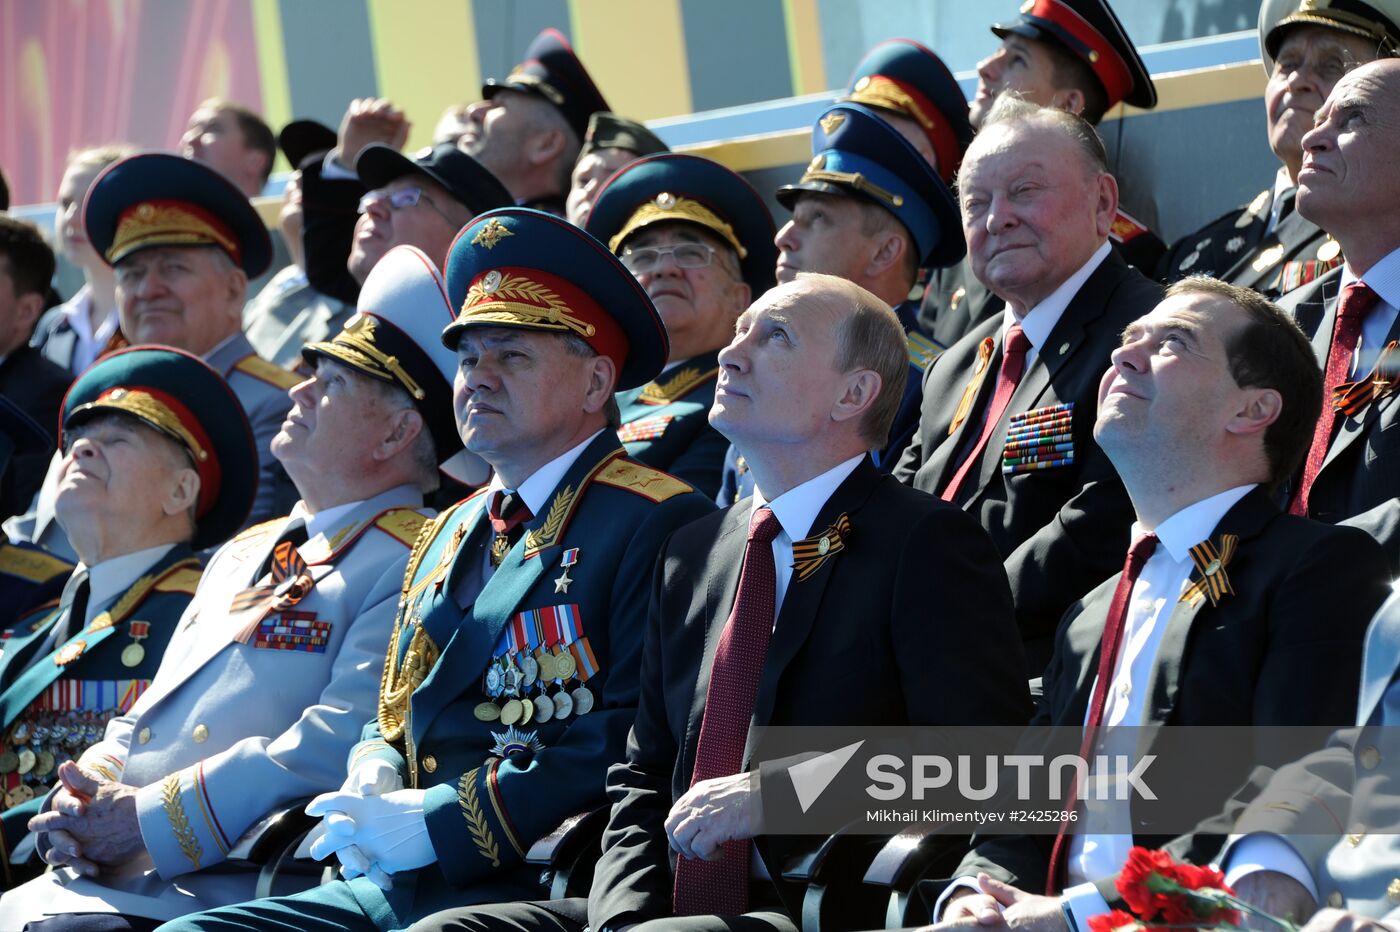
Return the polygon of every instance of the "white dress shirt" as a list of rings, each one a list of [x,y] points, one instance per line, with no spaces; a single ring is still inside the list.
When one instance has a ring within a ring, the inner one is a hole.
[[[366,500],[358,500],[339,505],[311,514],[306,507],[303,501],[298,501],[294,506],[289,516],[290,519],[302,519],[305,524],[308,540],[331,531],[343,517],[361,505]]]
[[[1356,276],[1349,263],[1344,263],[1337,294],[1359,278],[1379,295],[1380,301],[1363,319],[1360,339],[1352,360],[1351,375],[1355,378],[1368,374],[1374,368],[1385,345],[1387,336],[1395,323],[1400,305],[1400,249],[1395,249],[1360,276]]]
[[[1023,372],[1028,371],[1070,302],[1077,294],[1087,280],[1109,255],[1112,246],[1106,240],[1079,269],[1043,300],[1028,310],[1023,318],[1018,318],[1008,303],[1004,311],[1001,332],[1001,344],[1005,345],[1006,334],[1012,324],[1019,322],[1031,345],[1026,357]]]
[[[126,554],[103,561],[89,568],[80,561],[73,571],[75,575],[86,570],[88,574],[88,597],[84,617],[79,625],[72,628],[70,633],[75,633],[85,627],[102,611],[107,609],[137,580],[164,557],[174,544],[163,544]],[[58,625],[50,630],[39,656],[45,656],[61,645],[57,641]]]
[[[69,368],[73,374],[82,373],[94,362],[97,356],[116,331],[118,324],[118,316],[114,307],[94,330],[91,321],[92,298],[90,285],[85,285],[62,306],[63,313],[75,336],[75,342]]]

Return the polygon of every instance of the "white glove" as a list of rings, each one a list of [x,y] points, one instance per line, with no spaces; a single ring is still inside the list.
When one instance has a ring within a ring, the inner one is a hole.
[[[398,769],[388,761],[373,758],[362,762],[350,772],[341,788],[342,792],[355,793],[365,796],[376,796],[405,788],[403,778]]]
[[[315,798],[306,810],[309,815],[326,817],[327,833],[311,847],[311,855],[319,860],[352,844],[364,860],[389,875],[431,864],[437,860],[427,829],[423,805],[426,791],[401,789],[377,797],[341,792],[324,794]]]

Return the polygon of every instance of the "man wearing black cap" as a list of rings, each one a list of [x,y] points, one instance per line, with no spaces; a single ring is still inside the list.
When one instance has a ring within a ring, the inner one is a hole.
[[[1264,98],[1269,146],[1281,163],[1272,185],[1248,202],[1177,241],[1158,264],[1157,277],[1168,283],[1188,275],[1209,275],[1256,290],[1273,299],[1309,283],[1344,261],[1339,243],[1294,209],[1297,177],[1305,154],[1300,139],[1312,127],[1314,115],[1342,76],[1357,65],[1395,54],[1400,43],[1400,3],[1395,0],[1345,0],[1327,5],[1304,0],[1270,0],[1260,6],[1258,30],[1262,62],[1268,77]]]
[[[57,515],[81,559],[58,604],[15,619],[6,631],[0,661],[0,758],[19,759],[0,776],[5,846],[0,852],[0,867],[9,868],[6,859],[57,777],[56,769],[94,744],[108,721],[127,712],[150,683],[201,574],[192,547],[204,547],[231,534],[245,518],[254,493],[252,436],[236,398],[218,374],[190,354],[165,349],[133,348],[111,354],[86,371],[67,396],[62,416],[64,453],[57,496]]]
[[[543,30],[528,46],[522,60],[503,81],[487,80],[483,87],[484,100],[467,108],[468,124],[457,144],[493,172],[521,205],[539,208],[563,216],[572,171],[577,160],[593,113],[611,109],[563,34],[552,28]]]
[[[244,330],[250,342],[261,356],[284,368],[294,368],[302,362],[301,349],[304,344],[323,340],[338,332],[355,308],[318,291],[310,284],[306,273],[302,240],[303,220],[302,176],[299,166],[309,158],[321,158],[335,146],[337,137],[333,130],[313,120],[297,120],[284,127],[278,138],[278,143],[288,162],[295,169],[284,188],[279,224],[290,255],[290,263],[275,274],[263,289],[244,309]]]
[[[647,592],[656,555],[670,532],[713,508],[686,483],[628,458],[616,437],[614,391],[641,385],[658,375],[669,349],[662,320],[636,280],[602,245],[565,221],[538,211],[508,207],[479,217],[455,241],[447,266],[448,295],[459,313],[442,338],[457,353],[456,416],[466,447],[490,463],[496,473],[489,487],[446,511],[419,540],[409,566],[381,685],[378,715],[352,753],[344,788],[316,799],[307,811],[325,817],[325,832],[310,848],[315,858],[335,853],[347,878],[295,896],[258,900],[174,922],[168,929],[298,928],[389,929],[453,905],[540,897],[539,872],[523,862],[528,847],[573,814],[602,805],[604,772],[622,753],[636,710]]]
[[[440,275],[421,252],[407,246],[390,252],[365,284],[364,309],[335,338],[304,349],[316,372],[292,391],[295,404],[272,446],[302,495],[291,514],[247,530],[215,553],[153,681],[135,705],[109,725],[101,743],[58,772],[62,783],[33,825],[44,859],[62,867],[9,894],[0,909],[7,921],[78,911],[94,897],[119,914],[162,920],[252,896],[257,874],[230,862],[240,837],[271,810],[341,785],[344,758],[373,712],[378,678],[410,548],[427,519],[422,497],[437,485],[437,463],[460,447],[452,417],[450,378],[456,357],[439,342],[440,331],[452,318]],[[58,916],[53,925],[84,920]]]
[[[620,169],[641,157],[670,151],[666,145],[642,124],[601,110],[591,115],[581,151],[573,168],[566,205],[566,218],[577,226],[586,228],[591,210],[604,183]]]
[[[672,347],[666,370],[660,378],[618,395],[622,423],[618,434],[632,457],[681,477],[712,499],[718,493],[727,441],[707,422],[718,372],[717,352],[732,339],[738,315],[774,284],[773,222],[761,197],[742,177],[711,160],[679,153],[640,159],[612,179],[602,191],[586,229],[616,253],[647,291],[666,326]]]
[[[267,230],[246,197],[218,172],[197,162],[166,153],[143,153],[112,164],[94,183],[85,201],[85,225],[94,248],[114,268],[121,335],[133,345],[156,344],[171,346],[199,355],[229,382],[252,426],[259,463],[258,494],[249,520],[263,520],[276,513],[287,480],[267,447],[291,403],[286,394],[297,378],[256,354],[240,328],[248,280],[266,270],[272,251]],[[10,533],[67,558],[73,553],[52,515],[55,469],[52,465],[31,513],[13,522]]]
[[[971,124],[979,129],[997,98],[1011,90],[1033,104],[1061,108],[1080,115],[1095,127],[1110,109],[1122,102],[1144,110],[1156,107],[1156,90],[1132,42],[1106,0],[1027,0],[1015,21],[990,27],[1002,41],[999,49],[978,64],[978,87],[970,108]],[[936,275],[929,285],[920,314],[939,339],[949,343],[1002,310],[1005,304],[980,283],[965,263]],[[1108,237],[1124,260],[1149,274],[1154,270],[1165,246],[1151,230],[1119,207]]]

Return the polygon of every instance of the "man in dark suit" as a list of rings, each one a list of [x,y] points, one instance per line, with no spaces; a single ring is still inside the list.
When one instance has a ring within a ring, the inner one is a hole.
[[[1117,184],[1106,169],[1102,145],[1092,127],[1072,114],[1011,99],[1000,100],[965,156],[959,184],[965,238],[974,273],[1007,302],[1007,310],[981,324],[932,363],[924,379],[920,427],[894,473],[900,479],[957,504],[978,517],[1005,560],[1032,671],[1039,672],[1049,655],[1049,639],[1066,608],[1119,566],[1133,515],[1119,477],[1091,437],[1098,382],[1124,327],[1156,305],[1162,291],[1111,251],[1108,240],[1117,201]],[[1056,427],[1034,446],[1029,431],[1040,423]]]
[[[1289,475],[1305,451],[1320,404],[1320,380],[1306,340],[1285,314],[1250,290],[1209,279],[1187,279],[1173,286],[1157,309],[1129,326],[1102,382],[1095,435],[1123,478],[1138,516],[1124,569],[1080,601],[1061,623],[1035,724],[1083,728],[1081,756],[1141,726],[1334,726],[1352,722],[1367,623],[1388,592],[1386,564],[1379,547],[1366,534],[1285,515],[1269,496],[1273,487]],[[1088,917],[1108,911],[1095,882],[1118,873],[1132,844],[1156,846],[1175,834],[1155,810],[1132,803],[1078,810],[1078,821],[1065,820],[1058,834],[987,837],[965,858],[944,901],[956,899],[943,916],[1002,928],[1038,918],[1063,929],[1060,899],[1032,894],[1063,892],[1075,925],[1086,930]],[[1188,794],[1203,816],[1213,812],[1250,773],[1249,755],[1203,767],[1193,755],[1185,771],[1166,753],[1152,783],[1161,799]],[[1259,764],[1278,766],[1277,752],[1262,739],[1255,750]],[[1203,838],[1194,858],[1208,861],[1224,838]]]
[[[72,376],[28,344],[44,307],[44,301],[56,265],[53,253],[34,224],[0,214],[0,393],[37,421],[49,436],[49,446],[16,456],[0,483],[0,521],[25,510],[42,481],[54,446],[59,408]]]
[[[973,128],[982,129],[995,102],[1008,91],[1039,105],[1057,107],[1080,115],[1096,127],[1107,112],[1122,102],[1146,110],[1156,106],[1156,89],[1133,43],[1106,0],[1030,0],[1014,20],[990,27],[1002,44],[977,66],[978,84],[969,115]],[[936,272],[927,286],[920,312],[921,324],[941,345],[949,345],[1002,310],[1003,300],[980,279],[967,261]],[[1151,272],[1165,247],[1161,240],[1144,224],[1119,207],[1113,217],[1108,239],[1127,263]]]
[[[1328,231],[1342,247],[1346,262],[1310,286],[1294,291],[1282,303],[1308,335],[1325,373],[1324,410],[1303,467],[1289,491],[1289,510],[1330,523],[1346,523],[1367,530],[1383,544],[1394,568],[1400,568],[1400,490],[1395,463],[1400,460],[1400,433],[1388,429],[1396,422],[1400,404],[1395,373],[1400,361],[1395,349],[1400,338],[1400,220],[1388,206],[1400,198],[1400,172],[1390,155],[1400,143],[1400,61],[1387,59],[1359,67],[1341,79],[1318,114],[1319,124],[1302,139],[1306,153],[1299,176],[1298,211]]]
[[[777,879],[786,860],[812,850],[822,838],[755,834],[756,794],[781,793],[787,771],[763,769],[755,792],[745,745],[754,726],[1016,724],[1027,711],[1025,672],[1015,641],[1007,588],[988,536],[968,516],[879,474],[868,458],[871,440],[889,430],[906,364],[902,327],[887,306],[860,287],[832,276],[804,274],[761,297],[740,319],[736,339],[719,355],[723,367],[711,420],[741,449],[756,478],[755,497],[679,530],[662,550],[654,580],[643,665],[641,702],[624,761],[610,771],[608,782],[613,808],[589,898],[502,906],[433,917],[422,929],[689,930],[747,927],[796,930],[803,888]],[[942,593],[936,610],[915,610],[931,587]]]
[[[1176,241],[1160,262],[1155,276],[1169,283],[1189,274],[1209,275],[1254,289],[1273,298],[1311,282],[1342,262],[1340,245],[1314,223],[1295,210],[1296,182],[1303,158],[1302,136],[1313,127],[1313,116],[1337,82],[1349,69],[1383,55],[1394,55],[1400,42],[1400,0],[1363,0],[1335,8],[1305,0],[1274,0],[1261,4],[1258,30],[1262,61],[1268,77],[1264,98],[1269,146],[1281,164],[1271,185],[1248,202]]]

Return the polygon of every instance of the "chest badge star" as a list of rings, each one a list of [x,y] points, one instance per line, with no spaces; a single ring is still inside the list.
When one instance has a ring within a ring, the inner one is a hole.
[[[570,568],[578,562],[579,548],[570,548],[563,553],[560,564],[563,571],[559,577],[554,580],[556,594],[562,593],[567,594],[569,585],[573,582],[569,575]]]

